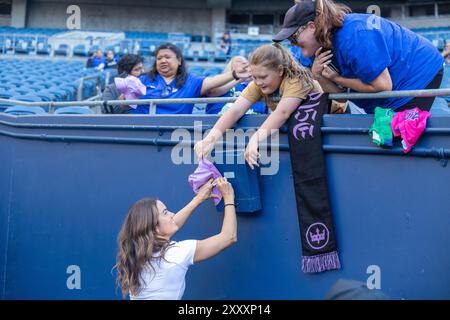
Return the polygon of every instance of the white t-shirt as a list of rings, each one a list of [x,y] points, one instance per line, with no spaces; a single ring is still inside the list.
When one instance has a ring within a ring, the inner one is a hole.
[[[130,293],[130,300],[180,300],[184,294],[185,286],[185,276],[189,266],[192,265],[197,243],[197,240],[187,240],[178,242],[172,241],[170,246],[165,253],[165,259],[160,259],[151,263],[156,271],[154,273],[149,265],[146,265],[141,273],[140,287],[141,291],[136,297]],[[160,256],[158,254],[154,256]]]

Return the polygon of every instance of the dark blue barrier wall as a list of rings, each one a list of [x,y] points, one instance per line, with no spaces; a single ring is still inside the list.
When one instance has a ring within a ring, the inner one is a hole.
[[[450,166],[444,167],[439,160],[450,148],[450,117],[435,117],[429,120],[429,128],[412,155],[405,155],[391,155],[371,144],[367,132],[372,120],[370,116],[325,116],[323,130],[330,189],[342,266],[342,270],[311,275],[301,273],[299,234],[288,151],[281,152],[279,174],[259,177],[263,211],[256,213],[241,213],[238,217],[238,243],[213,259],[193,266],[188,273],[185,299],[321,299],[338,278],[349,278],[365,282],[370,275],[366,273],[368,266],[375,265],[381,269],[381,289],[391,297],[413,299],[450,298]],[[0,273],[1,297],[7,299],[120,299],[111,270],[115,262],[117,234],[129,206],[137,200],[148,195],[158,196],[173,212],[179,209],[194,196],[187,182],[187,176],[195,170],[196,165],[174,165],[171,161],[171,146],[164,146],[160,143],[171,138],[170,126],[192,126],[195,120],[202,120],[207,127],[217,119],[212,116],[165,116],[154,118],[127,116],[13,117],[0,115]],[[210,202],[202,204],[175,239],[200,239],[217,233],[221,228],[222,216]],[[79,266],[81,273],[81,289],[68,289],[67,280],[72,274],[66,270],[72,265]],[[262,123],[264,117],[245,117],[239,125],[243,127],[255,127]],[[279,144],[286,146],[287,138],[283,133]]]

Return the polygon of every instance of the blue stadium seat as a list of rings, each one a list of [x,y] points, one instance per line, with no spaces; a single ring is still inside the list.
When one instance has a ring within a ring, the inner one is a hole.
[[[49,55],[51,52],[51,45],[47,43],[43,42],[39,42],[38,41],[37,46],[36,54],[41,55]]]
[[[31,40],[28,38],[19,38],[16,43],[15,48],[15,53],[24,54],[29,54],[29,52],[33,50],[33,49],[31,45]]]
[[[49,93],[52,94],[56,97],[57,101],[64,101],[67,99],[67,95],[66,91],[59,88],[55,86],[53,86],[47,89],[48,94]]]
[[[80,45],[76,45],[73,50],[73,55],[76,56],[88,56],[88,50],[87,50],[85,45],[83,44],[78,44]]]
[[[203,74],[204,70],[202,67],[193,67],[189,69],[190,72],[201,76]]]
[[[213,67],[214,68],[209,68],[204,71],[203,74],[204,77],[211,77],[222,73],[223,72],[221,68],[217,68]]]
[[[46,114],[45,110],[43,108],[39,107],[34,107],[26,106],[28,107],[22,106],[12,106],[7,108],[4,112],[9,114],[18,115],[31,115]]]
[[[54,55],[60,55],[67,56],[69,53],[69,46],[66,44],[60,44],[56,50],[54,51]]]
[[[10,98],[10,99],[14,100],[18,100],[28,102],[37,102],[42,101],[41,98],[36,95],[32,93],[27,93],[29,94],[15,95]]]
[[[88,107],[79,107],[75,106],[73,107],[62,107],[58,108],[55,110],[55,114],[94,114],[94,112]]]

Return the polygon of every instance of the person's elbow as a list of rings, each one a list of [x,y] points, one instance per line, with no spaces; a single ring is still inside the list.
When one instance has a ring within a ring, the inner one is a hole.
[[[376,86],[375,88],[377,92],[386,91],[392,91],[393,87],[392,82],[388,81],[384,81]]]
[[[374,92],[388,91],[392,91],[393,90],[393,86],[392,79],[388,70],[386,68],[381,75],[375,80],[371,83]]]
[[[237,233],[224,233],[222,236],[224,243],[224,248],[229,247],[236,243],[237,243],[238,240]]]

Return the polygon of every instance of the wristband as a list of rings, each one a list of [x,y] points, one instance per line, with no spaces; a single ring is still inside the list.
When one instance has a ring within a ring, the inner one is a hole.
[[[233,78],[238,81],[240,80],[240,79],[237,75],[235,70],[233,70],[232,73]]]
[[[229,203],[231,204],[226,204],[225,203],[224,208],[227,206],[234,206],[235,208],[235,204]]]

